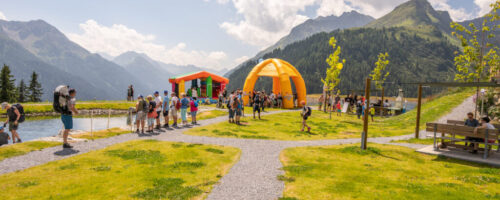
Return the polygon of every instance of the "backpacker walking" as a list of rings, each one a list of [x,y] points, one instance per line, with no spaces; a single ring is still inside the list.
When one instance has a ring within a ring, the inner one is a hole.
[[[136,117],[136,127],[137,125],[136,133],[140,133],[144,134],[145,121],[146,115],[148,111],[149,104],[145,101],[143,96],[139,94],[138,99],[138,100],[136,104],[136,112],[137,110]],[[141,128],[141,132],[139,132],[139,128]]]
[[[73,114],[77,115],[78,111],[75,106],[76,102],[75,96],[76,96],[76,89],[70,89],[69,86],[62,85],[55,88],[54,94],[53,109],[57,112],[61,113],[61,120],[64,126],[63,137],[63,148],[74,148],[68,143],[67,139],[69,135],[70,130],[73,129]]]
[[[24,111],[23,107],[19,104],[17,104],[11,105],[4,101],[1,105],[2,109],[5,109],[7,112],[7,119],[4,124],[4,128],[8,123],[9,127],[9,131],[10,131],[12,135],[12,139],[13,143],[21,143],[22,141],[17,132],[19,123],[22,123],[24,120]]]

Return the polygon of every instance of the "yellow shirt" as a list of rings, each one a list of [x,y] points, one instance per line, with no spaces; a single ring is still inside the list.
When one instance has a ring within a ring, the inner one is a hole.
[[[371,110],[370,111],[371,115],[375,115],[375,108],[373,107],[369,109]]]

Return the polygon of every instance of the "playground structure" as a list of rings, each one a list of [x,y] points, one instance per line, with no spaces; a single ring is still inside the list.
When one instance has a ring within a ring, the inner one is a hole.
[[[291,84],[290,77],[295,85],[297,96],[298,106],[301,107],[300,102],[303,101],[307,103],[306,96],[306,88],[305,83],[301,75],[296,68],[287,62],[280,59],[268,59],[256,65],[249,74],[246,79],[243,90],[244,94],[243,99],[246,106],[249,102],[249,96],[254,89],[255,84],[259,77],[263,76],[272,77],[273,79],[273,90],[272,90],[274,94],[281,94],[283,98],[283,108],[294,108],[294,101]]]
[[[220,76],[204,71],[196,72],[179,76],[174,77],[169,79],[169,81],[172,85],[172,91],[174,91],[178,94],[185,93],[189,96],[192,96],[191,88],[192,88],[196,88],[197,96],[201,98],[217,99],[220,92],[224,90],[226,86],[229,82],[229,79]],[[191,80],[191,87],[186,92],[185,83]],[[198,84],[198,79],[200,80],[200,84]]]

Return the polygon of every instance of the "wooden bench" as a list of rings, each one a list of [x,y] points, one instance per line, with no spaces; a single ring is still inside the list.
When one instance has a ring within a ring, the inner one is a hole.
[[[465,120],[462,121],[458,120],[447,120],[447,124],[449,124],[460,125],[465,126]],[[500,129],[500,124],[492,124],[496,129]]]
[[[476,144],[484,144],[485,147],[478,150],[484,150],[484,154],[483,158],[485,159],[488,157],[491,146],[495,146],[499,147],[496,152],[500,151],[500,144],[496,141],[498,141],[500,135],[500,131],[497,129],[478,129],[477,134],[474,133],[474,127],[470,127],[462,125],[449,124],[433,123],[426,123],[426,131],[434,133],[434,149],[438,151],[438,147],[436,143],[437,139],[442,139],[442,144],[450,146],[459,148],[470,149],[470,147],[463,145],[455,144],[455,142],[466,142]],[[484,139],[484,142],[478,142],[466,139],[455,138],[455,135],[458,135],[466,137],[479,138]],[[437,133],[441,133],[441,136],[438,136]],[[446,140],[451,142],[443,142]],[[452,135],[450,136],[446,135]]]

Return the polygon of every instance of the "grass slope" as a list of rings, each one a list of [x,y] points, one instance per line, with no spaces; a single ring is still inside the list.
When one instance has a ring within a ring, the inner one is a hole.
[[[89,139],[94,139],[107,138],[124,134],[131,133],[131,131],[120,128],[109,128],[111,129],[107,129],[93,132],[92,134],[89,132],[84,133],[75,135],[70,136],[76,138]]]
[[[209,193],[212,187],[229,169],[239,158],[240,150],[231,147],[165,142],[154,140],[140,140],[114,145],[104,149],[49,163],[21,171],[0,176],[0,190],[5,192],[0,193],[0,199],[6,200],[11,199],[180,199],[201,199]]]
[[[280,156],[281,160],[284,165],[285,175],[277,178],[285,181],[284,196],[290,199],[419,199],[496,199],[500,198],[500,169],[447,158],[428,155],[418,153],[408,148],[389,145],[369,144],[368,150],[362,152],[358,145],[346,145],[330,147],[308,147],[285,149]]]
[[[244,126],[238,126],[227,122],[191,129],[185,132],[186,134],[195,135],[221,137],[230,137],[279,140],[308,140],[331,139],[354,138],[360,137],[362,130],[362,121],[355,116],[342,114],[341,118],[332,113],[332,120],[329,119],[329,114],[314,110],[308,123],[312,128],[312,135],[305,132],[300,132],[301,119],[298,112],[292,112],[269,115],[263,117],[263,120],[255,120],[248,116],[242,120]],[[368,133],[370,137],[375,137],[392,136],[410,134],[414,132],[416,120],[416,109],[401,115],[389,118],[375,118],[375,122],[370,122]],[[464,99],[472,95],[471,90],[464,90],[450,93],[429,101],[422,106],[421,125],[423,125],[427,122],[433,121],[444,115],[463,102]]]
[[[10,145],[0,147],[0,161],[7,158],[23,155],[33,151],[41,150],[42,149],[59,145],[63,144],[59,142],[41,141],[30,141],[28,142],[18,143]]]

